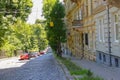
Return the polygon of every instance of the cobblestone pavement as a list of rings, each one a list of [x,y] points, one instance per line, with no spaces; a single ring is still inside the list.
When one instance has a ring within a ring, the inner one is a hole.
[[[70,58],[72,62],[73,62],[77,65],[83,67],[81,68],[89,69],[93,72],[95,76],[97,76],[101,77],[105,80],[120,80],[120,68],[112,67],[106,66],[108,65],[98,63],[91,61],[83,59],[81,60],[78,58],[72,57],[65,55],[63,56],[69,58]]]
[[[0,76],[0,80],[66,80],[66,76],[65,76],[63,71],[56,61],[52,54],[53,53],[48,53],[50,54],[46,54],[42,56],[38,57],[34,59],[29,60],[31,61],[26,60],[22,61],[18,61],[17,59],[12,59],[8,61],[8,60],[0,62],[0,65],[2,65],[3,67],[0,66]]]

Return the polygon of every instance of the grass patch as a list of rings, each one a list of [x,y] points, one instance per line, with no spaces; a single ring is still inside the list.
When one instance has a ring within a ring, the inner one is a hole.
[[[84,76],[81,78],[77,78],[74,80],[104,80],[98,77],[93,77],[93,73],[89,70],[83,69],[75,64],[69,59],[61,57],[55,57],[58,59],[66,66],[70,73],[70,74],[75,76],[76,75],[80,76],[79,75]]]
[[[83,75],[87,74],[88,70],[82,69],[80,70],[72,71],[70,72],[72,76],[73,75]]]
[[[95,77],[83,76],[85,77],[78,79],[74,79],[77,80],[104,80],[99,77]]]
[[[58,57],[58,58],[67,68],[70,72],[71,75],[82,75],[87,74],[88,70],[83,69],[78,66],[72,62],[71,63],[70,59],[62,58]]]

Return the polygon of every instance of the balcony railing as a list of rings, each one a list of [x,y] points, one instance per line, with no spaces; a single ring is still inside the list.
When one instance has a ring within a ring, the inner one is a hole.
[[[72,26],[77,27],[75,26],[79,27],[83,25],[83,21],[81,20],[74,20],[73,19]]]

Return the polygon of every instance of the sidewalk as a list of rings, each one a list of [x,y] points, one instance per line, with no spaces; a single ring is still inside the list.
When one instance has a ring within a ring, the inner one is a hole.
[[[11,60],[15,59],[19,59],[19,57],[18,56],[14,56],[14,57],[2,58],[1,57],[0,62]]]
[[[108,65],[101,64],[94,62],[83,59],[81,60],[77,58],[68,56],[67,55],[63,55],[63,57],[70,58],[72,62],[73,62],[77,65],[81,67],[87,69],[89,69],[95,74],[93,75],[98,76],[104,79],[105,80],[120,80],[120,68],[112,67],[106,66]]]

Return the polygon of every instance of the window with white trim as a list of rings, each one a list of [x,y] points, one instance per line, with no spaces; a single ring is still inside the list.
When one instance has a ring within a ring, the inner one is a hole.
[[[118,42],[119,38],[119,31],[118,18],[118,14],[115,14],[114,17],[114,37],[115,35],[114,39],[115,37],[115,42]]]
[[[99,20],[99,41],[102,41],[102,22],[103,21]]]
[[[105,37],[104,26],[104,17],[102,20],[102,35],[103,39],[102,37],[103,42],[105,42]]]
[[[99,41],[103,42],[102,41],[104,42],[104,23],[103,19],[100,19],[99,22]]]

